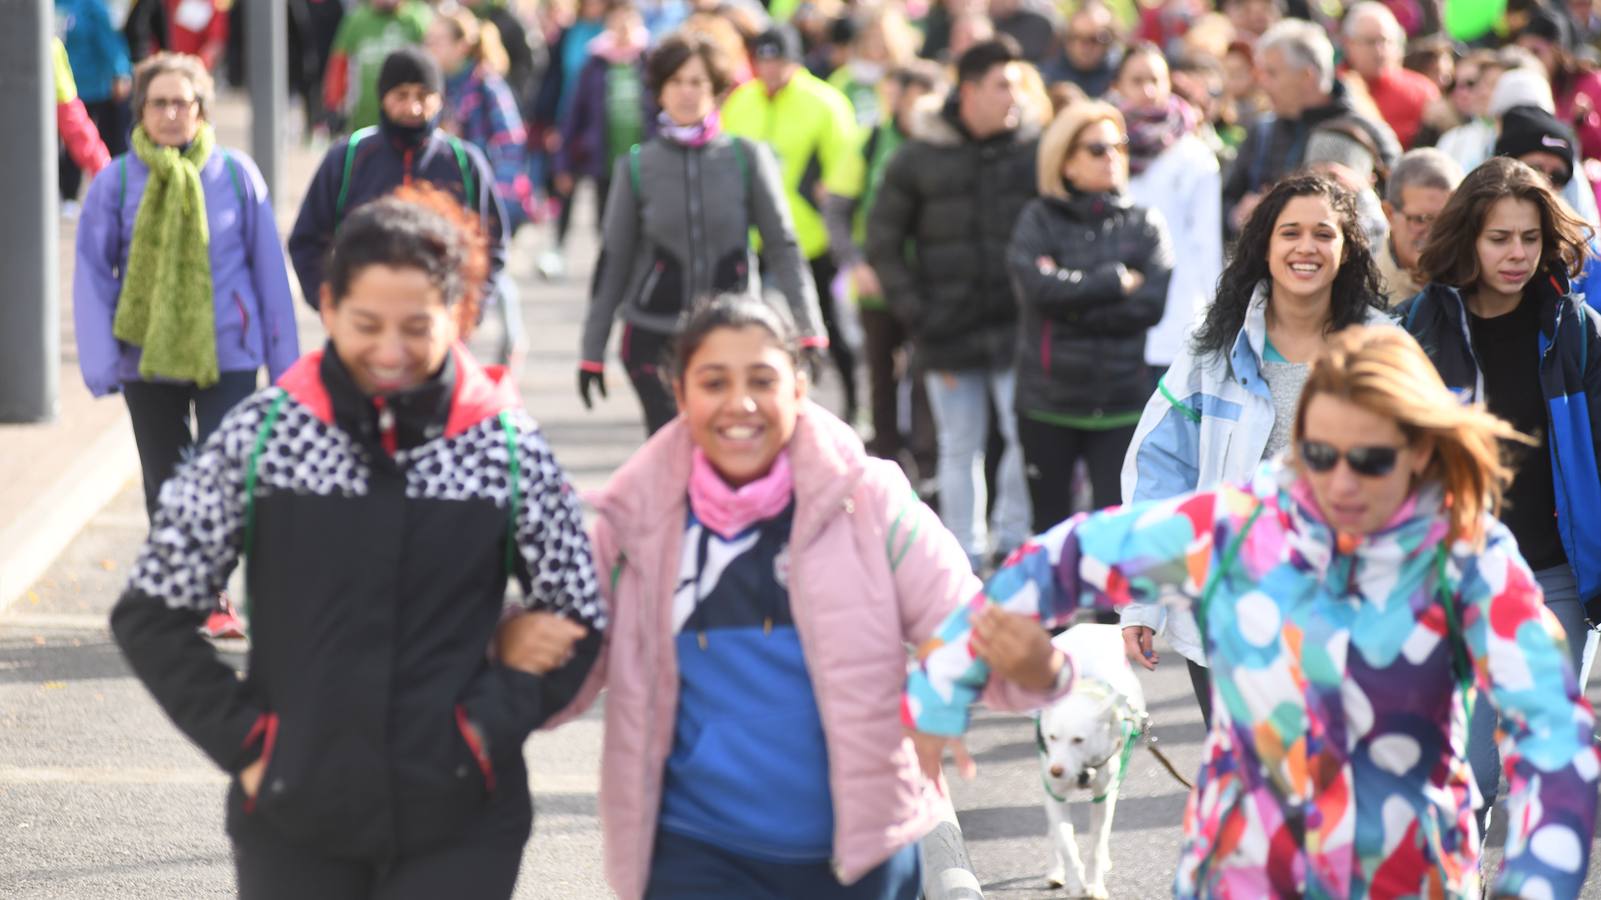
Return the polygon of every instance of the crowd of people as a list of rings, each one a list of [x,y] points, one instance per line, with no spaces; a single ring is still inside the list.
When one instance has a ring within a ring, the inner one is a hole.
[[[1059,7],[1023,0],[908,2],[581,0],[575,9],[376,0],[300,18],[309,116],[331,136],[284,249],[260,175],[245,154],[217,145],[209,119],[222,52],[129,54],[101,0],[66,0],[57,87],[65,155],[93,175],[79,209],[74,309],[84,379],[96,396],[121,392],[133,422],[153,530],[112,626],[136,672],[184,732],[231,774],[229,828],[243,896],[508,896],[531,821],[520,749],[530,731],[571,719],[607,690],[601,775],[607,878],[621,897],[916,897],[940,756],[977,700],[1028,710],[1072,689],[1075,668],[1047,639],[1083,606],[1119,617],[1129,658],[1155,669],[1157,634],[1184,658],[1208,732],[1174,885],[1177,896],[1476,895],[1480,852],[1504,774],[1509,838],[1494,895],[1575,897],[1586,875],[1601,769],[1585,685],[1601,599],[1601,318],[1586,300],[1601,245],[1601,76],[1590,8],[1517,0],[1476,32],[1439,3],[1168,0]],[[593,529],[514,388],[524,341],[506,260],[518,227],[549,221],[539,272],[560,279],[574,201],[589,183],[602,233],[575,376],[585,406],[605,397],[613,325],[649,439],[596,497]],[[500,318],[502,368],[480,366],[459,342],[488,313]],[[294,329],[290,266],[329,343],[302,357]],[[217,663],[203,637],[245,633],[254,648],[245,680]],[[238,616],[223,586],[243,559],[251,615]],[[357,551],[381,562],[358,586],[337,560]],[[838,381],[839,415],[808,399],[817,381]],[[500,609],[509,580],[522,585],[522,608]]]

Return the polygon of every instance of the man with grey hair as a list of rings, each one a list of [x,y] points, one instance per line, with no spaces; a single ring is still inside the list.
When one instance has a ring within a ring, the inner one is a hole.
[[[1323,29],[1305,20],[1288,19],[1271,27],[1258,43],[1259,79],[1272,110],[1251,127],[1225,182],[1223,195],[1226,224],[1231,234],[1236,233],[1265,194],[1280,177],[1301,167],[1310,133],[1321,123],[1336,118],[1351,118],[1371,136],[1385,168],[1393,167],[1401,151],[1392,130],[1383,124],[1358,113],[1345,86],[1335,78],[1334,49]]]
[[[1427,76],[1402,67],[1406,38],[1405,31],[1389,8],[1377,0],[1363,0],[1350,8],[1343,21],[1342,36],[1347,64],[1363,81],[1382,117],[1395,133],[1402,147],[1409,148],[1420,127],[1425,108],[1440,97],[1438,88]]]
[[[1383,282],[1384,299],[1393,307],[1415,295],[1424,285],[1416,279],[1414,270],[1434,222],[1463,178],[1462,168],[1450,156],[1434,148],[1421,148],[1407,152],[1391,173],[1383,206],[1390,225],[1390,236],[1384,247],[1376,249],[1375,257]]]

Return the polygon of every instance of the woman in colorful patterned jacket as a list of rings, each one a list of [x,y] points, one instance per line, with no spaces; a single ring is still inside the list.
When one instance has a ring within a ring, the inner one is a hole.
[[[701,306],[678,334],[673,387],[681,413],[620,468],[596,497],[595,542],[613,625],[597,671],[565,718],[581,713],[603,686],[607,692],[600,792],[607,879],[621,900],[913,900],[920,892],[917,841],[936,823],[935,801],[897,716],[909,644],[927,640],[934,626],[980,590],[964,552],[891,461],[870,458],[851,426],[809,401],[796,330],[775,307],[758,298],[734,294]],[[1031,618],[992,616],[1021,636],[1014,659],[986,699],[1011,709],[1032,708],[1065,691],[1065,660]],[[511,620],[502,648],[515,647],[521,618]],[[993,657],[999,641],[977,648]]]
[[[1595,648],[1589,625],[1601,611],[1601,450],[1596,429],[1601,419],[1601,316],[1569,286],[1589,256],[1586,226],[1554,195],[1545,176],[1521,162],[1497,156],[1468,174],[1437,218],[1418,264],[1428,286],[1400,310],[1404,325],[1433,360],[1446,384],[1539,440],[1538,446],[1515,457],[1519,471],[1509,486],[1505,522],[1567,636],[1572,666],[1584,682]],[[1488,809],[1499,787],[1492,712],[1481,707],[1471,729],[1470,751]]]
[[[459,341],[470,323],[489,262],[473,220],[441,189],[404,187],[347,215],[337,233],[319,306],[329,345],[302,358],[272,387],[246,398],[169,484],[127,588],[111,615],[111,629],[134,671],[181,730],[230,778],[225,814],[241,898],[347,898],[505,900],[512,894],[533,817],[522,748],[528,733],[572,698],[597,657],[605,619],[577,497],[503,369],[480,367]],[[193,631],[236,565],[245,560],[252,649],[243,678]],[[513,578],[543,641],[516,659],[491,660],[486,653]]]
[[[964,729],[970,699],[986,680],[983,664],[970,662],[967,617],[990,604],[1060,622],[1081,605],[1153,604],[1175,589],[1194,601],[1213,675],[1214,715],[1184,819],[1185,838],[1175,882],[1177,897],[1479,897],[1480,840],[1473,816],[1476,794],[1465,754],[1468,705],[1489,701],[1502,714],[1504,767],[1511,786],[1504,867],[1492,886],[1496,896],[1574,898],[1584,881],[1595,818],[1601,761],[1592,738],[1594,719],[1567,658],[1561,625],[1543,604],[1540,589],[1508,530],[1492,516],[1512,472],[1500,461],[1498,442],[1522,437],[1482,407],[1458,403],[1414,340],[1397,328],[1354,328],[1338,336],[1312,369],[1294,417],[1294,458],[1265,464],[1250,483],[1074,517],[1029,543],[988,583],[985,594],[941,625],[942,644],[908,680],[907,720],[923,733],[955,736]]]

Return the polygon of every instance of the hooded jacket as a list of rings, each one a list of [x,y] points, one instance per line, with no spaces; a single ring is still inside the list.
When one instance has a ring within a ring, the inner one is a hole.
[[[1015,405],[1018,412],[1090,418],[1140,411],[1149,395],[1145,361],[1147,331],[1162,319],[1173,266],[1173,248],[1160,213],[1134,205],[1124,193],[1086,194],[1074,192],[1065,197],[1039,197],[1029,202],[1020,216],[1006,256],[1020,308],[1017,350],[1017,384]],[[1137,290],[1125,296],[1121,279],[1128,270],[1138,272],[1145,280]],[[1051,257],[1055,268],[1043,271],[1036,260]]]
[[[1007,248],[1022,208],[1037,193],[1036,158],[1038,127],[1031,112],[1024,110],[1020,128],[978,141],[964,130],[954,97],[943,106],[931,105],[914,110],[909,123],[909,139],[891,159],[869,216],[866,252],[892,312],[911,333],[918,363],[936,371],[1011,366],[1015,350],[1017,309],[1006,263]]]
[[[595,658],[605,621],[577,498],[504,372],[480,368],[458,345],[437,378],[404,394],[368,399],[331,351],[306,355],[276,386],[257,393],[230,412],[197,456],[164,485],[151,535],[111,616],[112,631],[133,669],[179,728],[222,769],[234,774],[259,757],[266,760],[260,792],[244,811],[286,839],[333,857],[382,861],[452,841],[484,810],[492,790],[526,791],[521,745],[530,731],[572,697]],[[489,662],[486,651],[500,618],[509,568],[522,587],[525,605],[560,613],[590,628],[571,663],[540,678]],[[251,558],[245,574],[252,647],[243,680],[196,632],[244,551]]]
[[[448,193],[479,220],[490,257],[489,289],[485,293],[485,305],[490,304],[505,263],[506,214],[496,190],[496,174],[481,150],[469,142],[459,142],[472,176],[472,196],[468,197],[462,165],[448,136],[436,127],[418,141],[408,141],[381,124],[378,131],[359,140],[347,167],[349,136],[332,143],[313,176],[286,244],[306,303],[317,310],[326,261],[339,221],[362,204],[389,194],[405,183],[426,182]]]
[[[1420,486],[1382,529],[1353,541],[1337,538],[1292,470],[1270,462],[1244,488],[1227,487],[1075,517],[1024,545],[985,586],[993,602],[1033,608],[1044,621],[1063,622],[1081,606],[1155,605],[1176,591],[1200,606],[1212,676],[1213,720],[1184,816],[1184,837],[1174,887],[1175,897],[1479,897],[1480,842],[1474,814],[1476,787],[1467,759],[1465,702],[1491,702],[1501,715],[1502,763],[1510,782],[1504,864],[1490,895],[1577,897],[1584,879],[1595,820],[1601,761],[1593,737],[1594,717],[1568,662],[1562,627],[1541,601],[1540,591],[1507,529],[1488,514],[1479,522],[1487,543],[1446,542],[1447,507],[1438,483]],[[929,719],[946,713],[944,696],[962,702],[949,668],[914,671],[908,687]],[[966,608],[942,626],[954,654],[967,651]]]
[[[209,235],[208,253],[213,287],[213,311],[219,372],[254,371],[266,365],[270,378],[280,377],[300,355],[293,304],[275,216],[265,183],[252,161],[241,153],[218,146],[200,171]],[[133,153],[112,160],[90,183],[78,225],[72,282],[74,334],[82,377],[93,396],[104,396],[120,389],[121,384],[143,380],[138,371],[142,348],[118,340],[112,330],[139,207],[149,178],[149,167]]]
[[[1553,469],[1559,535],[1588,614],[1595,619],[1601,599],[1601,476],[1597,462],[1601,455],[1601,435],[1595,428],[1601,420],[1601,314],[1572,294],[1564,275],[1545,273],[1532,280],[1526,290],[1533,291],[1540,304],[1539,378],[1549,429],[1547,442]],[[1403,324],[1432,359],[1446,385],[1471,401],[1484,401],[1483,378],[1472,343],[1467,309],[1459,290],[1440,284],[1431,284],[1396,311]]]
[[[934,625],[980,589],[960,545],[918,498],[896,464],[870,458],[852,428],[810,402],[803,409],[788,447],[793,476],[795,504],[789,551],[789,602],[823,725],[834,814],[833,870],[842,883],[851,884],[936,824],[936,805],[901,726],[900,690],[907,664],[906,645],[928,641]],[[607,691],[600,797],[607,879],[621,900],[638,900],[645,893],[667,758],[673,747],[679,684],[672,620],[693,447],[688,427],[680,417],[653,436],[594,497],[597,562],[611,577],[602,585],[613,622],[602,657],[579,699],[559,720],[582,714],[604,686]],[[1032,708],[1050,699],[996,681],[985,700],[1004,709]]]

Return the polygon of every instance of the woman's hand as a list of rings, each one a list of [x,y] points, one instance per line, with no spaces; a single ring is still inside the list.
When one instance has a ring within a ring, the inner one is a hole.
[[[956,763],[958,774],[965,780],[970,780],[976,776],[976,764],[959,738],[950,738],[909,730],[908,735],[913,743],[919,766],[925,776],[935,784],[939,784],[945,750],[949,748]]]
[[[241,770],[237,776],[241,787],[246,797],[251,800],[255,799],[258,795],[266,764],[266,757],[259,757]]]
[[[1049,634],[1031,617],[1006,612],[998,606],[988,605],[978,616],[973,625],[972,643],[975,650],[998,675],[1031,691],[1044,692],[1051,689],[1065,664],[1065,656],[1052,645]]]
[[[562,616],[545,612],[533,612],[519,615],[501,624],[496,635],[497,656],[504,665],[535,675],[541,675],[560,667],[572,658],[574,644],[588,633],[587,628]]]
[[[1147,626],[1127,626],[1121,630],[1128,658],[1137,662],[1147,670],[1154,671],[1160,658],[1153,648],[1154,631]]]

